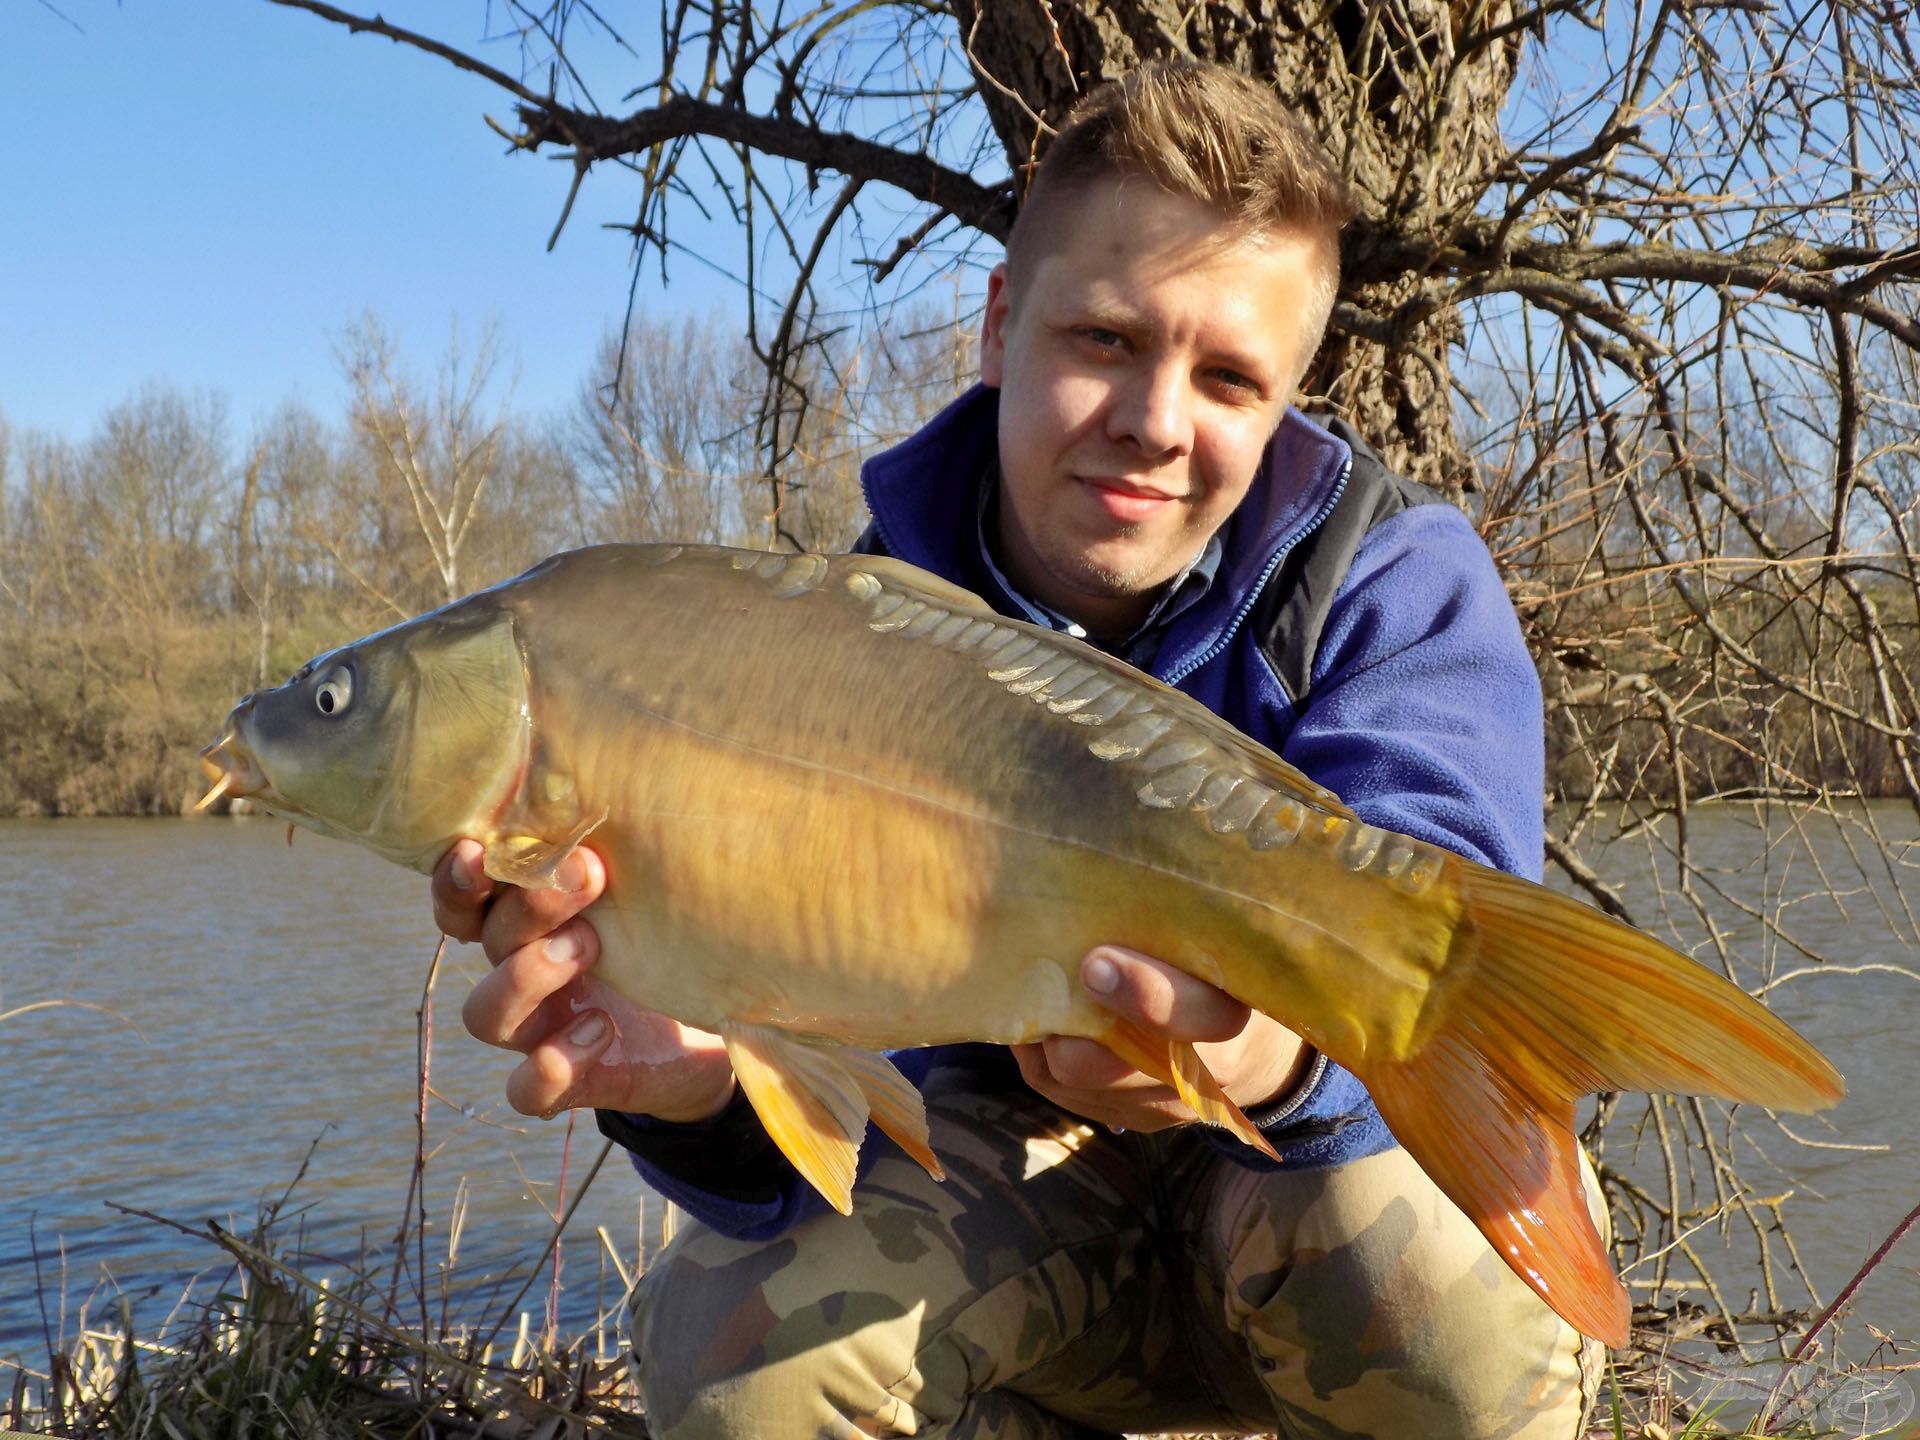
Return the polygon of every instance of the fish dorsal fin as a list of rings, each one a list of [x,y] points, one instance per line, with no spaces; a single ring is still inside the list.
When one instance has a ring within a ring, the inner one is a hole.
[[[976,656],[986,679],[1045,708],[1064,723],[1090,727],[1088,751],[1131,779],[1139,802],[1149,808],[1198,812],[1218,834],[1240,834],[1256,849],[1278,849],[1302,837],[1335,847],[1354,869],[1377,868],[1386,876],[1418,888],[1440,872],[1442,852],[1363,824],[1337,796],[1221,719],[1195,700],[1080,640],[995,613],[976,596],[895,559],[850,556],[844,588],[863,609],[870,629]]]
[[[977,594],[921,568],[889,556],[858,555],[845,558],[848,590],[858,599],[872,601],[884,594],[891,594],[942,610],[948,615],[996,617],[997,613]],[[861,583],[859,576],[868,577],[875,585]]]

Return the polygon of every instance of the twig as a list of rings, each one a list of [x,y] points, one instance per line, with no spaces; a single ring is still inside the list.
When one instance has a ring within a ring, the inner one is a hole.
[[[1805,1356],[1819,1335],[1834,1319],[1863,1284],[1911,1229],[1920,1222],[1920,1205],[1916,1205],[1893,1229],[1818,1317],[1790,1356],[1790,1360],[1797,1363]]]
[[[136,1033],[145,1043],[149,1043],[148,1038],[136,1022],[112,1008],[91,1002],[67,998],[56,999],[33,1002],[0,1012],[0,1023],[39,1010],[58,1008],[84,1008],[104,1014],[118,1020]]]
[[[486,1335],[474,1348],[478,1351],[493,1343],[506,1323],[515,1313],[574,1214],[613,1147],[613,1142],[607,1140],[602,1146],[573,1200],[569,1203],[565,1213],[556,1223],[541,1253],[530,1268],[527,1278]]]

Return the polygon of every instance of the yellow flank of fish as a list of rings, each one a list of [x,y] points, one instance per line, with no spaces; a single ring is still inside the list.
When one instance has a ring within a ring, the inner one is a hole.
[[[746,1094],[788,1158],[844,1213],[868,1117],[936,1174],[919,1097],[879,1051],[931,1044],[1085,1035],[1177,1088],[1197,1115],[1272,1153],[1192,1052],[1116,1023],[1074,980],[1080,957],[1096,943],[1126,944],[1179,966],[1282,1022],[1366,1083],[1395,1135],[1553,1308],[1589,1334],[1623,1343],[1627,1303],[1582,1201],[1571,1123],[1575,1098],[1592,1089],[1671,1089],[1800,1110],[1832,1104],[1843,1092],[1837,1072],[1781,1021],[1719,976],[1586,906],[1363,821],[1331,794],[1190,699],[1076,640],[995,614],[969,592],[884,557],[773,555],[694,546],[604,546],[555,557],[515,580],[319,658],[279,689],[246,697],[205,759],[211,776],[280,814],[426,871],[461,834],[484,842],[492,875],[538,886],[588,837],[608,867],[607,892],[589,914],[603,942],[597,973],[639,1004],[723,1036]]]

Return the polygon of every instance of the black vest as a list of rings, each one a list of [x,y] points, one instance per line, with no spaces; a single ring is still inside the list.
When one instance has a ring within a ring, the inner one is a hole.
[[[1261,651],[1297,709],[1307,697],[1322,634],[1331,606],[1366,535],[1378,524],[1414,506],[1447,502],[1436,491],[1391,472],[1373,449],[1343,420],[1326,416],[1308,417],[1348,445],[1353,456],[1345,486],[1331,513],[1286,554],[1260,594],[1250,620]]]

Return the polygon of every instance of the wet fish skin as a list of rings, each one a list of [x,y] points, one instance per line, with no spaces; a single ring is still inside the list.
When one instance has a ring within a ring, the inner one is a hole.
[[[1096,943],[1124,943],[1169,961],[1278,1019],[1366,1082],[1398,1138],[1554,1308],[1589,1334],[1624,1341],[1626,1303],[1581,1199],[1571,1127],[1574,1098],[1594,1088],[1668,1088],[1796,1109],[1833,1103],[1839,1076],[1787,1027],[1719,977],[1587,907],[1360,820],[1336,798],[1191,700],[1073,640],[995,615],[976,598],[912,567],[873,557],[775,556],[705,547],[609,546],[558,556],[511,582],[322,657],[285,686],[241,702],[208,767],[257,775],[266,807],[426,871],[460,834],[481,839],[495,877],[538,886],[585,836],[606,861],[608,889],[590,913],[603,942],[597,974],[640,1004],[725,1036],[743,1085],[783,1150],[844,1211],[867,1113],[935,1172],[918,1097],[874,1051],[964,1039],[1015,1043],[1054,1033],[1092,1037],[1179,1087],[1197,1113],[1267,1148],[1191,1052],[1117,1025],[1075,982],[1078,958]],[[319,713],[316,687],[344,666],[356,699],[344,716]],[[1620,996],[1637,992],[1651,1014],[1629,1013]]]

